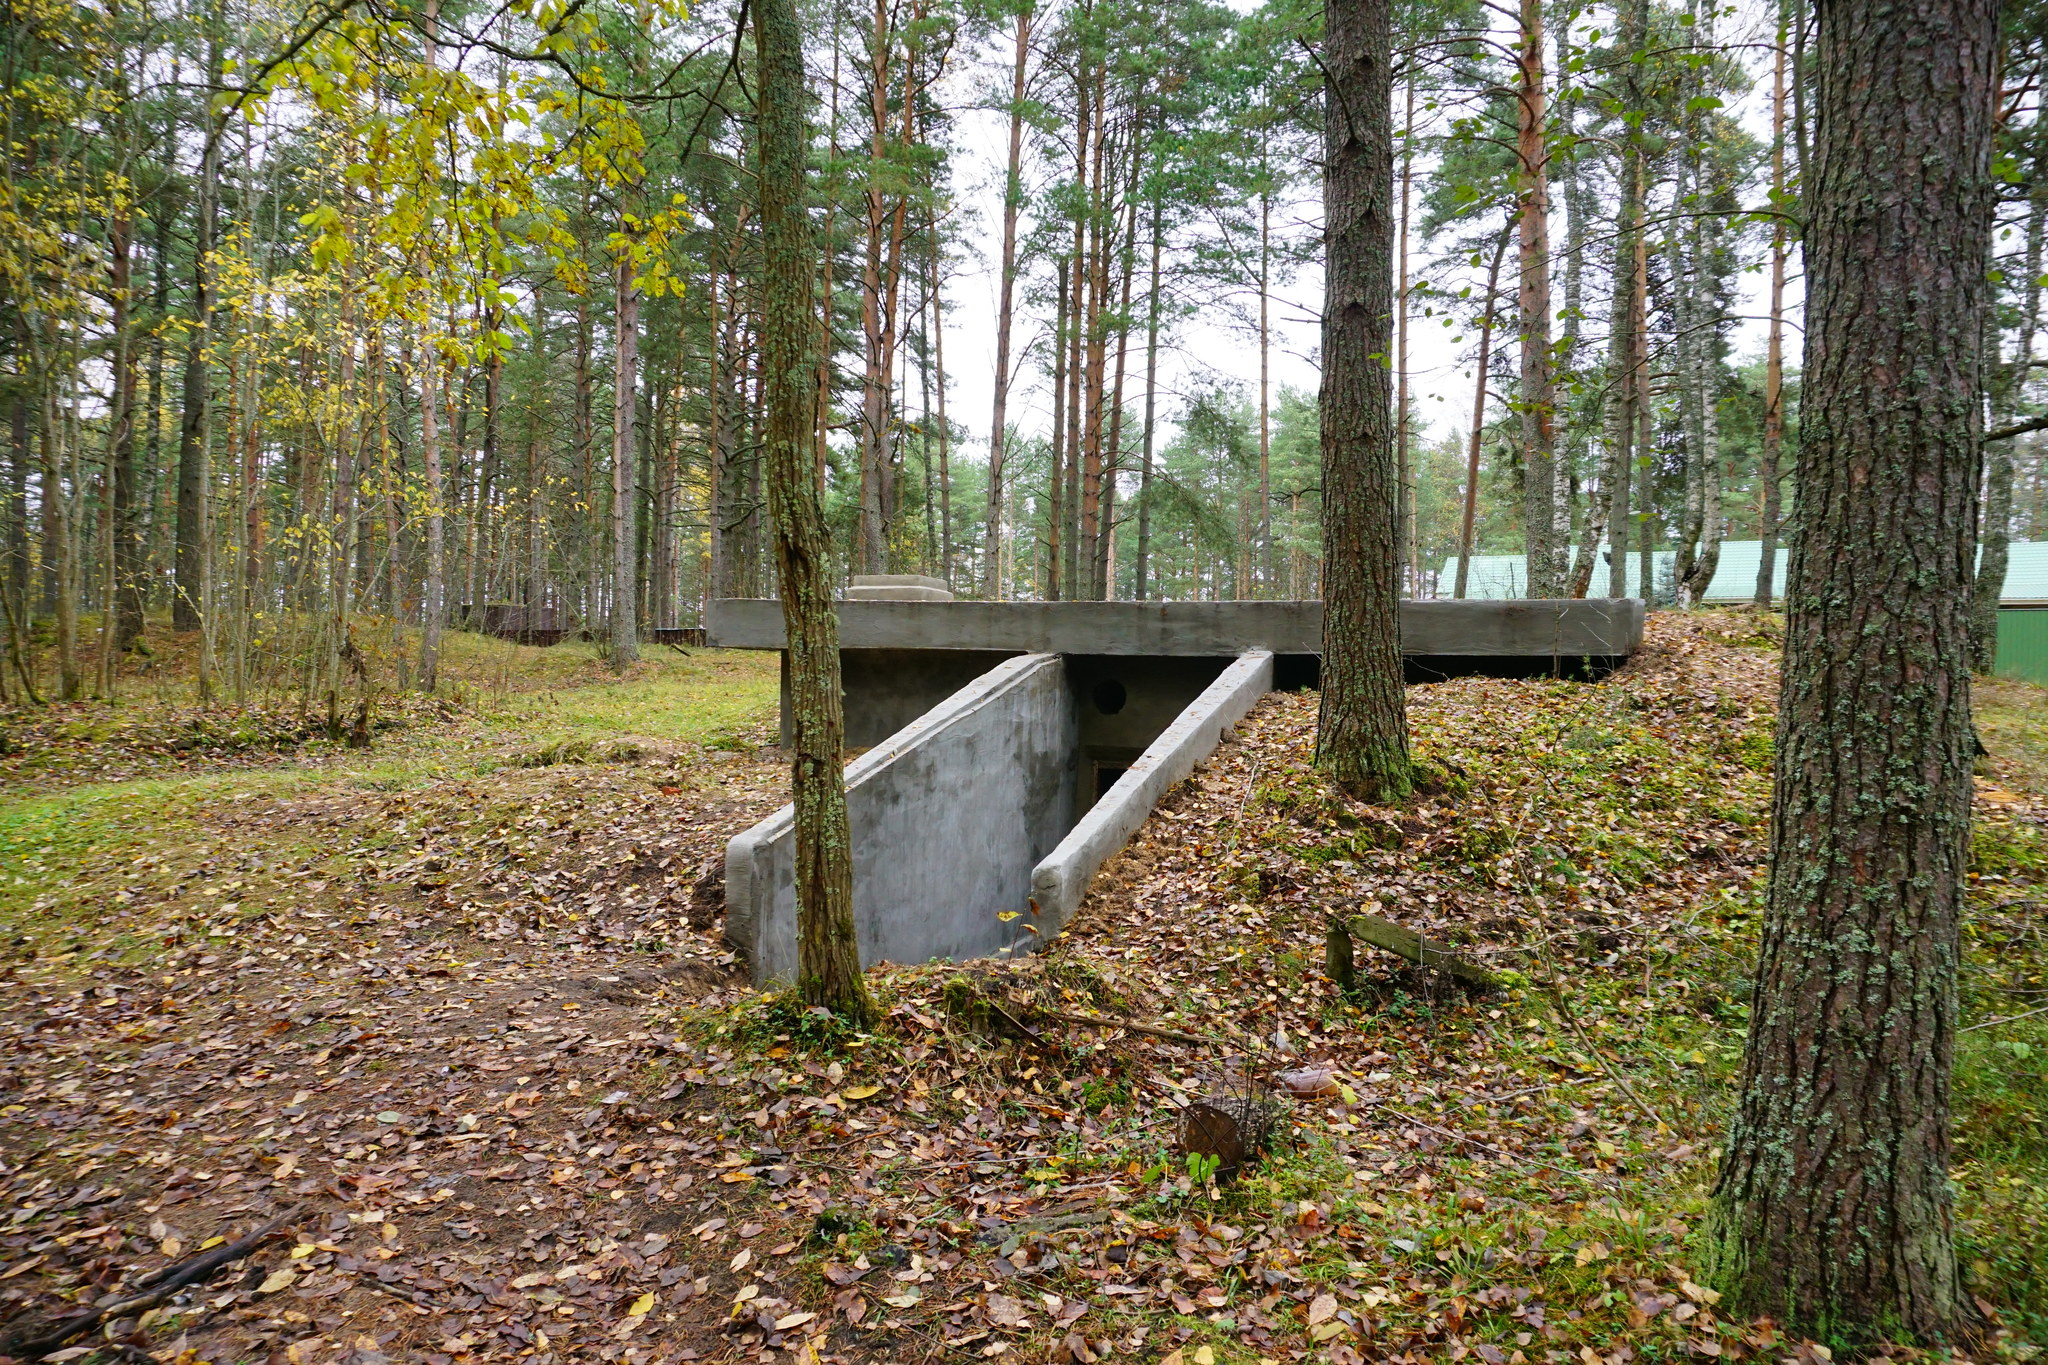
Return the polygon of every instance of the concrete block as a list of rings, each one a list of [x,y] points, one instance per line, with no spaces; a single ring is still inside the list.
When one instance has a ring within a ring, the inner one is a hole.
[[[1032,870],[1056,845],[1072,820],[1077,732],[1074,695],[1061,658],[1029,654],[1002,662],[848,764],[846,775],[854,861],[856,930],[863,964],[982,957],[1018,947],[1028,915],[1005,923],[1000,913],[1025,910]],[[746,957],[756,985],[793,978],[797,965],[793,808],[787,806],[727,843],[727,937]]]
[[[943,591],[947,588],[945,582],[937,577],[915,574],[876,574],[872,575],[854,575],[849,582],[852,588],[923,588]]]
[[[1090,808],[1030,875],[1030,897],[1040,942],[1058,933],[1079,906],[1096,871],[1135,835],[1161,797],[1214,751],[1224,735],[1272,688],[1274,654],[1262,649],[1242,654],[1159,735],[1108,792]]]
[[[914,601],[952,602],[955,598],[951,592],[941,587],[882,585],[864,585],[856,583],[847,590],[845,601]]]

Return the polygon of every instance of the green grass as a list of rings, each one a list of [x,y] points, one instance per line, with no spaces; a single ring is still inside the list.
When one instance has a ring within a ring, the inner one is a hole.
[[[454,653],[465,662],[467,708],[411,720],[364,752],[316,741],[277,755],[233,751],[248,766],[223,770],[212,753],[162,757],[166,775],[92,782],[95,765],[137,734],[136,717],[158,705],[143,697],[82,708],[51,727],[64,741],[35,769],[45,788],[0,795],[0,932],[38,942],[117,939],[129,931],[121,887],[140,883],[162,888],[213,861],[209,876],[229,877],[238,864],[278,864],[331,853],[290,832],[246,820],[224,832],[215,819],[222,812],[325,791],[386,792],[484,776],[547,751],[600,762],[634,751],[634,741],[729,748],[772,741],[778,663],[773,653],[652,649],[627,677],[617,680],[587,644],[537,650],[455,633]],[[505,686],[482,690],[476,665],[487,655],[508,663]]]
[[[503,724],[516,726],[533,742],[578,738],[600,739],[641,738],[673,743],[732,744],[747,731],[762,732],[771,724],[778,694],[778,656],[765,652],[704,650],[686,657],[664,647],[649,649],[629,680],[598,681],[510,697],[493,709]],[[587,645],[556,648],[587,650]]]

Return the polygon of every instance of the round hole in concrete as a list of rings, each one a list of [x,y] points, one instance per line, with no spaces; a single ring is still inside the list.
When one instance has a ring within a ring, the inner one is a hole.
[[[1116,715],[1123,709],[1127,701],[1127,691],[1122,683],[1113,679],[1107,679],[1097,684],[1093,690],[1092,699],[1097,710],[1103,715]]]

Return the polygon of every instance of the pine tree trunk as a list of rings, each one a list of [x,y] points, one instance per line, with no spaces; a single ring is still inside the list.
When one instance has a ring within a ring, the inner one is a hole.
[[[1628,595],[1627,557],[1630,545],[1632,486],[1636,457],[1638,375],[1643,366],[1642,303],[1638,286],[1643,229],[1644,151],[1637,136],[1625,137],[1615,170],[1620,192],[1611,277],[1610,341],[1605,394],[1607,413],[1607,464],[1604,477],[1608,544],[1607,597],[1620,599]],[[1647,22],[1647,0],[1625,0],[1614,60],[1623,67],[1629,107],[1640,107],[1640,64],[1633,60],[1643,45]],[[1639,583],[1637,595],[1647,599],[1647,588]]]
[[[623,248],[615,270],[615,360],[613,416],[612,535],[613,554],[608,657],[614,670],[622,671],[638,661],[638,489],[637,484],[638,450],[636,441],[638,336],[641,295],[635,281],[630,253]]]
[[[1134,567],[1134,599],[1140,601],[1147,600],[1151,533],[1151,484],[1154,454],[1156,389],[1162,244],[1160,200],[1156,196],[1151,206],[1151,239],[1148,298],[1144,422],[1137,514],[1138,525]]]
[[[207,594],[208,565],[205,550],[205,523],[209,515],[210,461],[208,335],[214,323],[210,272],[220,160],[218,123],[211,126],[202,155],[194,225],[192,320],[185,359],[178,463],[174,568],[173,629],[184,631],[200,628]],[[220,58],[218,38],[209,38],[209,67],[217,87]]]
[[[1497,239],[1488,274],[1478,348],[1473,412],[1462,501],[1460,530],[1453,596],[1457,600],[1465,599],[1469,589],[1469,574],[1474,548],[1481,451],[1489,382],[1492,341],[1497,312],[1500,271],[1508,240],[1504,231]]]
[[[110,419],[114,428],[111,444],[111,576],[113,585],[111,651],[115,659],[129,650],[142,633],[144,621],[145,548],[141,533],[143,503],[136,445],[137,378],[131,293],[131,224],[125,212],[110,228],[114,349],[114,406]],[[111,685],[118,666],[110,661],[102,661],[107,685]]]
[[[1066,509],[1066,437],[1068,345],[1067,333],[1071,324],[1068,262],[1061,259],[1056,261],[1056,308],[1052,338],[1054,354],[1053,394],[1054,404],[1051,441],[1050,482],[1048,502],[1047,569],[1044,596],[1049,601],[1062,600],[1062,535]]]
[[[1787,27],[1792,23],[1804,23],[1798,4],[1781,2],[1775,42],[1772,107],[1771,200],[1774,215],[1772,223],[1770,299],[1765,372],[1764,409],[1758,463],[1760,556],[1753,602],[1758,608],[1770,608],[1776,595],[1775,571],[1781,513],[1780,476],[1784,429],[1783,349],[1785,286],[1789,236],[1785,216],[1790,210],[1786,194],[1785,168]]]
[[[1522,430],[1523,488],[1528,597],[1552,598],[1562,594],[1555,532],[1554,405],[1551,341],[1548,226],[1547,153],[1542,0],[1522,0],[1518,58],[1516,173],[1518,203],[1520,347],[1520,391],[1518,395]]]
[[[1331,0],[1326,9],[1325,195],[1326,247],[1321,433],[1324,498],[1324,636],[1316,760],[1342,789],[1361,800],[1382,803],[1403,799],[1411,789],[1398,617],[1397,504],[1390,380],[1386,359],[1392,348],[1392,257],[1394,246],[1391,104],[1391,22],[1388,0]]]
[[[1818,118],[1806,221],[1807,322],[1796,526],[1790,576],[1772,827],[1772,869],[1738,1101],[1706,1233],[1725,1309],[1847,1346],[1883,1339],[1951,1340],[1971,1311],[1960,1287],[1952,1224],[1950,1074],[1955,1047],[1959,934],[1972,780],[1968,614],[1979,434],[1978,330],[1984,307],[1993,190],[1988,167],[1998,45],[1997,0],[1932,0],[1916,6],[1820,8]]]
[[[994,389],[987,480],[987,506],[984,545],[985,573],[983,595],[997,601],[1006,595],[1001,571],[1004,518],[1004,462],[1006,451],[1006,408],[1012,374],[1010,357],[1017,267],[1017,226],[1022,203],[1021,160],[1032,4],[1024,4],[1017,12],[1004,201]]]
[[[799,991],[804,1001],[864,1023],[874,1012],[862,978],[855,932],[851,847],[842,767],[844,733],[836,623],[831,593],[828,538],[811,461],[815,371],[809,349],[817,330],[812,295],[816,249],[807,219],[808,150],[801,34],[792,0],[753,0],[760,169],[758,183],[763,255],[761,341],[766,382],[766,460],[789,659],[798,914]]]

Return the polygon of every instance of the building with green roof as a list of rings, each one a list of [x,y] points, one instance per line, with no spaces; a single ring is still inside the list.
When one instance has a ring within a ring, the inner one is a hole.
[[[2013,542],[2000,604],[1998,673],[2048,684],[2048,541]],[[1707,605],[1746,603],[1753,600],[1761,554],[1760,540],[1723,541],[1716,574],[1703,599]],[[1526,558],[1520,555],[1476,555],[1470,563],[1467,596],[1478,600],[1526,596]],[[1676,553],[1668,550],[1652,552],[1652,577],[1655,601],[1670,601]],[[1624,568],[1625,596],[1642,596],[1637,582],[1639,557],[1631,553]],[[1788,572],[1788,551],[1781,547],[1775,556],[1774,587],[1781,600]],[[1445,560],[1439,581],[1439,596],[1450,596],[1458,565],[1454,556]],[[1593,595],[1606,595],[1610,567],[1603,561],[1595,570]]]

